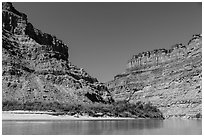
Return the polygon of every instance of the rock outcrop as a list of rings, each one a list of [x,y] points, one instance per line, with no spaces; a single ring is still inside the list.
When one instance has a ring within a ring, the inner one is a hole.
[[[185,58],[187,57],[189,53],[187,52],[190,52],[194,50],[194,48],[198,48],[199,45],[197,45],[189,44],[195,39],[197,39],[201,37],[201,35],[193,35],[193,38],[189,41],[188,46],[187,46],[180,44],[173,45],[170,49],[158,49],[151,51],[140,53],[137,55],[135,55],[128,61],[127,70],[141,69],[140,68],[144,67],[153,66],[151,65],[157,66],[163,63],[166,63],[171,62],[171,61],[180,59]]]
[[[2,70],[2,98],[3,102],[6,101],[31,102],[43,102],[76,103],[91,103],[95,102],[108,103],[113,101],[108,90],[103,84],[99,83],[97,79],[92,77],[81,68],[79,68],[71,64],[69,60],[68,46],[54,36],[46,33],[44,33],[39,30],[34,28],[32,24],[28,22],[27,17],[24,13],[18,12],[12,5],[12,3],[2,3]]]
[[[146,102],[150,101],[160,109],[166,117],[172,117],[176,116],[181,117],[196,117],[202,113],[201,104],[202,106],[202,90],[201,86],[202,80],[202,35],[193,35],[193,38],[189,41],[187,45],[178,44],[174,46],[172,46],[169,50],[163,49],[156,50],[148,52],[144,52],[133,56],[128,62],[126,71],[124,73],[116,75],[112,81],[106,83],[115,100],[126,100],[130,102],[142,101]]]

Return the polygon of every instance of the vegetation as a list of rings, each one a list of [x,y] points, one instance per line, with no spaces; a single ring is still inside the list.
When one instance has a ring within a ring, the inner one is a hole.
[[[21,103],[14,101],[15,102],[5,101],[2,106],[2,110],[4,111],[13,110],[21,110],[46,111],[50,111],[55,112],[60,115],[62,114],[65,115],[67,114],[72,115],[78,114],[81,115],[87,115],[95,117],[104,116],[123,117],[144,118],[162,118],[163,120],[163,116],[161,112],[154,106],[150,103],[146,103],[138,102],[136,104],[132,104],[125,101],[116,102],[112,104],[103,104],[99,103],[89,104],[61,104],[57,102],[48,103],[40,102],[29,102]]]
[[[202,114],[200,113],[198,113],[198,115],[197,113],[195,117],[198,118],[202,118]]]

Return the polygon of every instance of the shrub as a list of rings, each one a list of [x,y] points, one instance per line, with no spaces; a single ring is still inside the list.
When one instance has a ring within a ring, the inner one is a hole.
[[[202,114],[200,113],[198,113],[198,115],[197,113],[195,117],[198,118],[202,118]]]

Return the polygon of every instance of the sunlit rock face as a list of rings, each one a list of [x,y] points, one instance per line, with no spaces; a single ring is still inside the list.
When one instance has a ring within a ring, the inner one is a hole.
[[[2,98],[3,102],[6,101],[33,102],[48,102],[71,103],[91,103],[95,102],[104,103],[109,103],[113,101],[108,90],[103,84],[99,83],[97,79],[92,77],[81,68],[79,68],[71,64],[69,60],[68,46],[60,40],[54,36],[43,32],[33,27],[32,23],[29,23],[26,15],[16,10],[12,5],[12,3],[2,3],[2,70]]]
[[[166,117],[178,116],[179,117],[196,117],[197,114],[201,113],[202,97],[202,90],[201,86],[202,80],[202,35],[193,35],[193,38],[189,41],[187,45],[178,44],[172,47],[168,50],[164,49],[153,50],[155,51],[144,52],[133,56],[128,62],[126,71],[124,73],[116,75],[112,81],[106,83],[115,100],[127,100],[131,102],[142,101],[148,102],[149,101],[156,105],[163,112]]]

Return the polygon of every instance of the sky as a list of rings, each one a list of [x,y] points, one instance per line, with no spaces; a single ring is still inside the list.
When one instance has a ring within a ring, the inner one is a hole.
[[[166,2],[161,3],[157,2],[152,3],[148,2],[143,3],[141,2],[121,2],[123,3],[115,2],[98,2],[94,3],[88,2],[75,2],[77,3],[69,2],[38,2],[30,3],[17,2],[12,4],[19,11],[25,13],[28,17],[28,21],[32,23],[34,27],[39,29],[43,32],[54,35],[68,45],[69,49],[70,61],[75,65],[83,69],[92,76],[97,78],[101,82],[105,82],[113,80],[114,76],[125,71],[127,62],[132,56],[141,53],[139,52],[150,51],[155,49],[164,48],[168,49],[173,45],[179,43],[187,44],[194,34],[202,34],[202,8],[201,3],[185,2],[180,3],[176,2],[172,3]]]

